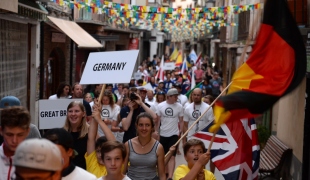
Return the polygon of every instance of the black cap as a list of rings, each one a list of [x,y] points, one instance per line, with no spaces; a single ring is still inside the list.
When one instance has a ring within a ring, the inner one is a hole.
[[[174,84],[174,87],[178,88],[176,87],[181,88],[182,88],[182,84],[177,82],[177,83]]]
[[[63,128],[54,128],[49,130],[44,134],[44,138],[48,139],[49,140],[58,145],[59,145],[63,146],[67,151],[69,148],[74,149],[74,147],[73,138],[71,134]]]

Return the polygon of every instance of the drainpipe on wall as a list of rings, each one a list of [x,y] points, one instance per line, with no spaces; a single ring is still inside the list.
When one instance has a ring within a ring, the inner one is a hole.
[[[39,95],[39,99],[43,99],[44,83],[44,24],[43,20],[40,24],[40,82]]]
[[[70,74],[69,79],[70,77],[69,82],[71,84],[73,84],[73,80],[72,82],[73,78],[72,79],[73,71],[73,50],[74,46],[73,41],[72,39],[70,42],[70,68],[69,66],[70,70]]]

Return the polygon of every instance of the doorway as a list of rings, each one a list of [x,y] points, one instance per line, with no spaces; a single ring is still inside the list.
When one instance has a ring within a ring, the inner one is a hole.
[[[58,48],[54,48],[50,54],[48,60],[44,66],[45,70],[44,79],[44,97],[47,98],[52,95],[56,93],[59,83],[65,81],[65,57],[63,52],[62,49]]]

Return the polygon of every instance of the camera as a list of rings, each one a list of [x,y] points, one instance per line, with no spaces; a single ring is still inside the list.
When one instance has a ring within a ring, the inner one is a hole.
[[[137,100],[138,98],[135,93],[131,93],[130,96],[130,100],[133,101],[133,100]]]

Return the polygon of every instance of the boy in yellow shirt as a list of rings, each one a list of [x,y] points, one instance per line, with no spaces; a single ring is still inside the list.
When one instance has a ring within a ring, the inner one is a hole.
[[[216,179],[213,173],[203,168],[205,167],[205,166],[208,162],[210,158],[210,153],[206,153],[206,149],[204,144],[202,141],[195,139],[191,139],[184,144],[184,157],[187,162],[187,165],[182,165],[178,166],[174,172],[173,180],[216,180]]]
[[[106,168],[103,163],[101,157],[101,146],[107,141],[116,141],[115,137],[112,133],[108,126],[102,121],[100,113],[102,108],[100,103],[95,103],[93,109],[93,119],[90,124],[90,126],[88,132],[87,151],[84,157],[85,157],[86,161],[86,170],[91,173],[95,175],[98,178],[107,175],[107,171]],[[98,123],[105,135],[105,137],[101,137],[96,140],[96,138],[98,127]]]

